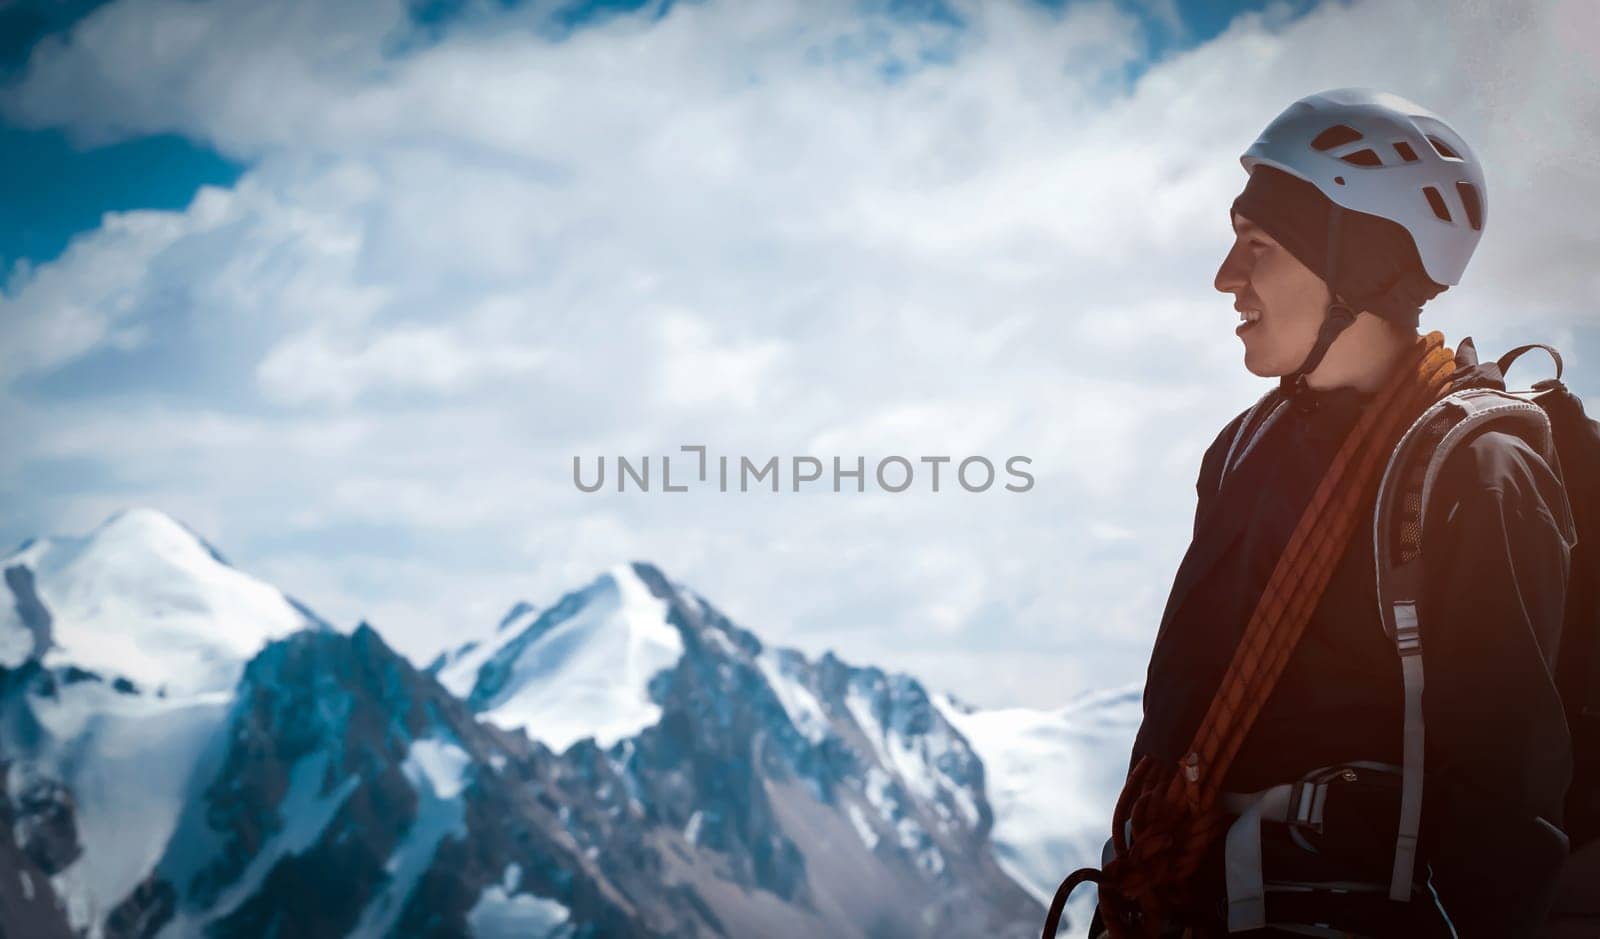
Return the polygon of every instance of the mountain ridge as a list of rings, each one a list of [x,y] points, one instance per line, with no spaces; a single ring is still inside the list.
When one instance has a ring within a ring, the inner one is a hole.
[[[650,563],[620,564],[546,608],[519,602],[484,640],[443,653],[419,670],[364,623],[347,636],[278,592],[300,628],[276,636],[267,628],[227,690],[202,683],[148,686],[70,663],[64,647],[0,668],[0,718],[31,732],[5,736],[0,810],[23,837],[0,838],[0,855],[24,858],[26,891],[0,889],[0,924],[21,916],[42,935],[80,930],[91,936],[244,935],[272,927],[306,935],[403,935],[413,928],[482,935],[706,934],[833,935],[1032,934],[1042,913],[1038,883],[1062,854],[1019,847],[989,789],[1015,796],[1002,735],[909,676],[769,645]],[[123,773],[165,765],[139,839],[110,837],[105,820],[131,810],[106,793],[115,768],[94,763],[104,750],[124,753]],[[40,539],[7,557],[8,581],[40,580],[32,597],[49,617],[69,556],[32,567],[63,539]],[[216,583],[222,555],[180,524],[143,516],[142,527],[194,537],[189,563],[127,567]],[[194,597],[194,589],[136,583],[135,598]],[[154,714],[165,714],[167,735],[116,737]],[[317,918],[282,892],[296,885],[328,907]],[[337,896],[316,892],[317,872],[339,871]],[[230,609],[227,599],[199,592],[202,610]],[[25,626],[13,585],[9,628]],[[39,897],[53,900],[54,919],[39,912]],[[125,590],[127,577],[100,580]]]

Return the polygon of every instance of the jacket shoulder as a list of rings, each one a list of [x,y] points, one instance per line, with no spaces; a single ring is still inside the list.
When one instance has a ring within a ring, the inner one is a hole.
[[[1508,491],[1521,491],[1531,483],[1558,482],[1555,471],[1535,448],[1519,434],[1490,425],[1469,437],[1450,455],[1441,471],[1457,478]]]
[[[1490,425],[1468,436],[1449,453],[1440,468],[1430,512],[1451,512],[1464,501],[1492,497],[1501,502],[1530,509],[1542,506],[1555,518],[1565,518],[1566,512],[1549,511],[1567,499],[1559,474],[1529,442],[1517,433]]]
[[[1268,405],[1274,393],[1269,391],[1258,400],[1242,410],[1223,426],[1203,455],[1196,485],[1202,494],[1216,490],[1220,481],[1223,465],[1242,427],[1253,411]]]

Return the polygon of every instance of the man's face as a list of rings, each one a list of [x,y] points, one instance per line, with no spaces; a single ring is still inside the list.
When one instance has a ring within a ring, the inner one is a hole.
[[[1244,312],[1236,331],[1245,345],[1245,367],[1255,375],[1274,378],[1291,372],[1304,361],[1316,339],[1329,298],[1325,282],[1244,215],[1232,215],[1236,239],[1215,276],[1214,285],[1218,291],[1235,295],[1235,309]]]

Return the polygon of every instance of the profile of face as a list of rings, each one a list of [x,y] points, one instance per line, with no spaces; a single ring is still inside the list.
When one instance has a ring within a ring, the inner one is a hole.
[[[1232,217],[1236,239],[1217,272],[1213,285],[1218,291],[1235,295],[1234,307],[1242,315],[1236,331],[1245,345],[1245,368],[1259,377],[1277,377],[1290,373],[1302,363],[1315,342],[1330,295],[1322,279],[1247,217],[1235,212]]]

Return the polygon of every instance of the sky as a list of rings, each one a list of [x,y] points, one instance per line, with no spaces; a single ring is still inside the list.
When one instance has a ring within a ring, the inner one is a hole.
[[[117,0],[0,6],[0,544],[90,530],[119,508],[150,505],[185,521],[239,567],[277,585],[344,629],[366,619],[415,661],[487,632],[518,599],[547,606],[621,560],[650,560],[768,641],[903,671],[979,705],[1057,706],[1085,690],[1141,680],[1169,585],[1191,532],[1199,457],[1223,425],[1271,386],[1243,370],[1233,304],[1211,281],[1232,237],[1226,209],[1246,178],[1237,157],[1280,109],[1306,93],[1354,84],[1402,93],[1450,119],[1488,166],[1487,230],[1463,281],[1427,305],[1422,323],[1490,353],[1535,340],[1561,347],[1573,389],[1600,403],[1600,226],[1600,79],[1588,51],[1600,42],[1600,12],[1589,2],[1385,3],[986,2],[400,3]],[[930,489],[846,491],[758,492],[660,492],[659,458],[672,453],[674,482],[692,465],[686,444],[737,459],[858,458],[949,456],[1028,459],[1028,491]],[[602,457],[653,458],[652,492],[580,491],[572,469]]]

